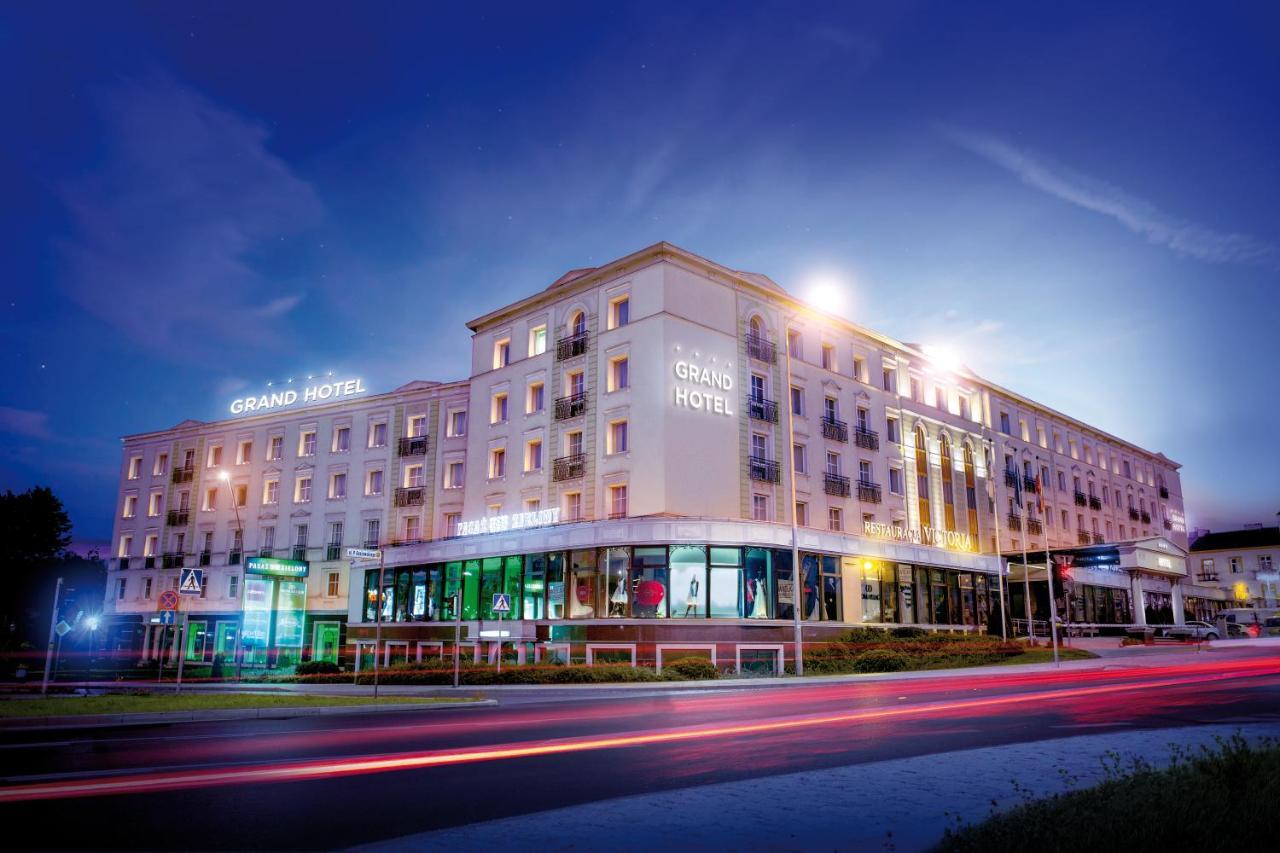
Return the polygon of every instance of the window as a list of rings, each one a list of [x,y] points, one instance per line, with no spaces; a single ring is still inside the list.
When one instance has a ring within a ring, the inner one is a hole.
[[[1265,572],[1270,572],[1272,569],[1272,555],[1268,554],[1258,555],[1258,571]]]
[[[623,296],[610,301],[609,305],[608,324],[608,329],[614,329],[628,324],[629,320],[629,297]]]
[[[149,534],[144,538],[143,557],[154,557],[157,551],[158,537],[156,534]]]
[[[309,502],[311,499],[312,479],[309,475],[305,477],[301,477],[296,481],[294,502],[297,503]]]
[[[407,437],[412,438],[421,437],[426,434],[426,415],[420,414],[409,418],[407,424]]]
[[[583,371],[579,370],[569,372],[566,376],[566,394],[570,396],[576,396],[584,393],[585,387],[585,379]]]
[[[304,430],[300,433],[299,440],[298,455],[302,457],[314,456],[316,451],[316,430]]]
[[[622,518],[627,516],[628,510],[628,490],[625,484],[608,486],[609,510],[609,514],[611,518]]]
[[[153,468],[153,475],[157,476],[161,476],[168,473],[168,461],[169,457],[167,453],[161,453],[156,456]]]
[[[874,482],[873,477],[872,463],[867,460],[859,460],[859,480],[863,483],[870,483]]]
[[[387,425],[385,421],[370,422],[368,437],[368,446],[371,448],[385,447],[387,443]]]
[[[1005,434],[1011,434],[1010,415],[1006,412],[1001,412],[999,417],[1000,423],[1000,431]]]
[[[1062,470],[1057,471],[1058,490],[1066,492],[1066,485],[1065,474]]]
[[[543,444],[541,439],[532,439],[526,442],[524,470],[529,472],[541,470],[543,464],[542,457]]]
[[[853,377],[859,381],[866,382],[867,380],[866,364],[865,359],[854,355],[852,363]]]
[[[629,361],[626,356],[610,359],[609,367],[607,391],[616,391],[630,387],[628,373]]]
[[[582,496],[580,492],[569,492],[564,495],[565,506],[564,507],[564,514],[569,521],[577,521],[582,520],[583,516],[582,505]]]
[[[331,474],[329,486],[329,498],[336,500],[346,499],[347,493],[347,474],[343,472],[336,472]]]
[[[835,476],[839,476],[841,472],[841,466],[840,455],[835,452],[826,452],[826,465],[825,472],[830,475]]]
[[[309,532],[309,525],[305,524],[298,524],[295,529],[295,539],[294,548],[304,549],[308,546]]]
[[[839,420],[838,402],[835,398],[828,396],[824,398],[824,418],[829,422],[834,422]]]
[[[918,507],[920,525],[932,525],[929,490],[928,455],[926,434],[923,426],[917,426],[915,432],[915,453]]]
[[[882,371],[882,386],[884,391],[891,393],[896,393],[897,384],[896,379],[897,378],[896,369],[889,367],[885,367]]]
[[[142,463],[142,456],[134,456],[129,459],[127,478],[131,480],[139,479]]]
[[[419,464],[407,465],[404,470],[404,488],[415,488],[423,486],[423,465]]]
[[[495,341],[493,355],[493,369],[499,369],[508,366],[510,362],[510,338],[504,338]]]
[[[793,464],[794,470],[798,473],[804,474],[808,473],[806,445],[801,444],[793,444]]]
[[[842,509],[837,507],[828,507],[828,528],[833,531],[843,531],[843,516]]]
[[[126,536],[121,537],[118,550],[118,557],[129,558],[132,547],[132,536]]]
[[[448,512],[443,515],[444,528],[447,536],[456,536],[459,523],[461,519],[461,513],[455,512]]]
[[[383,495],[384,481],[384,473],[382,469],[376,469],[367,471],[365,489],[365,494],[369,496]]]
[[[267,459],[270,461],[277,461],[282,459],[283,437],[282,435],[271,436],[268,440],[268,446]]]
[[[327,573],[326,595],[330,598],[336,598],[340,596],[340,572],[333,571]]]
[[[244,465],[249,464],[252,460],[253,441],[249,439],[238,441],[236,463],[238,465]]]
[[[222,447],[219,445],[214,445],[208,448],[207,455],[207,467],[211,468],[220,466],[222,463]]]
[[[464,463],[461,461],[450,461],[446,466],[444,488],[449,489],[459,489],[463,487],[464,483]]]
[[[618,454],[628,452],[628,423],[625,419],[609,423],[608,442],[607,454]]]
[[[836,357],[833,345],[823,344],[821,351],[822,368],[831,371],[836,371]]]
[[[329,524],[329,536],[327,544],[331,547],[339,547],[343,544],[344,534],[344,522],[336,521]]]
[[[491,402],[491,424],[499,424],[507,421],[508,417],[508,398],[506,392],[497,392],[492,395]]]
[[[545,407],[545,386],[543,382],[540,381],[536,382],[531,382],[528,386],[526,406],[526,412],[530,414],[542,412]]]
[[[804,416],[804,399],[803,390],[794,386],[790,388],[791,409],[793,416]]]
[[[1123,473],[1126,478],[1132,478],[1130,462],[1127,460],[1123,460],[1122,465]]]
[[[122,518],[134,518],[136,515],[136,510],[138,499],[137,495],[125,495],[122,513]]]
[[[1229,569],[1231,574],[1239,574],[1241,571],[1241,559],[1238,557],[1231,557],[1229,560]]]
[[[467,414],[465,410],[451,410],[449,414],[446,433],[447,437],[460,437],[466,435],[466,428]]]
[[[261,548],[268,552],[274,549],[275,541],[275,526],[263,526],[262,530],[261,541],[262,543]]]
[[[902,472],[899,468],[889,468],[889,489],[891,493],[901,495],[903,491]]]
[[[870,430],[869,415],[869,411],[865,408],[861,407],[857,407],[856,412],[856,423],[857,429],[865,433]]]
[[[888,441],[896,443],[900,442],[899,422],[897,418],[891,417],[886,420],[886,435]]]
[[[544,324],[531,329],[529,333],[529,353],[531,357],[545,353],[547,342],[547,326]]]
[[[963,448],[964,481],[968,526],[969,534],[976,539],[978,531],[976,478],[974,454],[972,446],[966,441]]]
[[[204,500],[202,508],[205,511],[212,511],[216,510],[217,498],[217,487],[205,489]]]
[[[752,494],[752,519],[758,521],[768,521],[769,500],[767,495],[761,494]]]
[[[247,492],[248,488],[247,484],[237,484],[232,489],[234,505],[239,508],[247,507]]]
[[[146,600],[150,600],[152,596],[153,580],[150,576],[143,579],[143,598]]]
[[[584,312],[580,311],[576,311],[571,315],[569,326],[570,334],[575,336],[585,334],[586,330],[586,317]]]
[[[375,518],[373,519],[367,519],[365,523],[365,531],[364,546],[370,548],[376,548],[380,540],[380,519]]]
[[[582,453],[582,431],[575,430],[565,434],[565,444],[566,450],[565,455],[571,456],[575,456]]]
[[[417,541],[421,539],[421,519],[417,516],[408,516],[404,518],[403,540],[409,542]]]
[[[1019,431],[1020,437],[1024,442],[1029,441],[1029,434],[1027,421],[1023,418],[1019,418]]]
[[[923,403],[923,396],[922,385],[919,379],[915,377],[911,377],[909,381],[910,397],[914,401]]]
[[[799,360],[803,358],[803,341],[801,333],[793,329],[787,332],[788,351],[791,358]]]
[[[751,434],[751,458],[764,460],[769,458],[767,437],[764,434],[756,433]]]
[[[809,521],[808,504],[805,502],[797,501],[795,505],[795,512],[796,522],[798,526],[809,526]]]
[[[127,578],[120,577],[122,578],[117,578],[116,585],[116,600],[124,600],[126,596],[127,582]]]
[[[278,503],[279,497],[279,479],[273,479],[264,480],[262,503],[265,505],[274,505]]]
[[[489,461],[489,479],[495,479],[500,478],[505,476],[505,448],[495,448],[490,450]]]
[[[340,426],[335,428],[333,436],[332,447],[332,451],[336,453],[342,453],[349,452],[350,448],[350,426]]]

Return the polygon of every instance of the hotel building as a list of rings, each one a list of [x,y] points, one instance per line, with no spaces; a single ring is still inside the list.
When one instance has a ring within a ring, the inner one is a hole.
[[[833,637],[855,624],[888,624],[983,630],[997,623],[1005,556],[1146,541],[1169,559],[1134,562],[1092,585],[1116,587],[1090,614],[1104,625],[1141,621],[1150,582],[1167,592],[1186,580],[1186,536],[1178,464],[930,356],[921,348],[812,310],[764,275],[733,270],[663,242],[597,268],[573,270],[535,294],[470,321],[472,373],[465,382],[413,382],[389,393],[362,397],[343,379],[328,399],[311,389],[332,379],[307,380],[291,405],[278,391],[239,405],[238,417],[126,437],[107,605],[118,623],[116,645],[149,656],[178,653],[170,631],[154,623],[157,591],[175,586],[181,564],[206,568],[205,594],[191,600],[190,660],[230,653],[238,630],[247,663],[278,664],[315,657],[365,665],[375,653],[390,661],[441,655],[452,645],[457,619],[470,656],[494,655],[500,644],[518,659],[662,661],[678,654],[706,654],[722,665],[778,670],[792,654],[797,607],[806,641]],[[386,570],[347,561],[346,546],[381,547]],[[494,609],[505,592],[511,610]]]

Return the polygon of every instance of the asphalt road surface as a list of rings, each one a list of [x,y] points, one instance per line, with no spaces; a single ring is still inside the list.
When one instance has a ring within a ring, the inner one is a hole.
[[[724,689],[598,691],[566,701],[558,694],[503,694],[498,707],[32,732],[0,731],[0,819],[7,828],[6,847],[73,849],[328,849],[627,795],[781,774],[1100,732],[1280,720],[1280,655],[1271,648],[1180,655],[1176,663],[1117,662],[1105,669],[1011,674],[995,671],[928,678]],[[539,838],[520,838],[512,843],[537,849]],[[556,826],[547,826],[546,843],[556,842]]]

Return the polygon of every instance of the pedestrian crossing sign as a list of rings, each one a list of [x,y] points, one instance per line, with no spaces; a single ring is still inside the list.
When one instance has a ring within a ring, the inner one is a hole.
[[[494,593],[492,601],[492,610],[496,613],[508,613],[511,609],[510,595],[505,593]]]
[[[203,570],[195,568],[183,568],[182,571],[179,586],[179,593],[183,595],[200,595],[203,587]]]

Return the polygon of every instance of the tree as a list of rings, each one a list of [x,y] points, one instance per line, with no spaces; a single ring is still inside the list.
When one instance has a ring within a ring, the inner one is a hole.
[[[71,540],[71,523],[61,502],[49,488],[37,486],[19,495],[7,490],[0,498],[0,568],[11,573],[17,571],[25,575],[32,570],[61,559]]]

